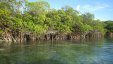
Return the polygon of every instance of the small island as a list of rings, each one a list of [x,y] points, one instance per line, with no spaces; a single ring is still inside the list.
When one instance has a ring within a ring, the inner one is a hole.
[[[80,11],[76,10],[73,8],[69,6],[65,6],[60,9],[56,9],[50,8],[50,4],[49,3],[45,1],[29,2],[25,0],[21,1],[5,1],[5,0],[0,2],[0,41],[13,42],[19,42],[31,40],[33,41],[42,40],[70,40],[74,39],[75,40],[79,40],[87,38],[96,37],[105,37],[103,36],[107,34],[107,36],[112,36],[113,28],[113,22],[111,21],[102,21],[98,19],[95,19],[95,16],[92,14],[88,12],[83,14],[80,13]]]

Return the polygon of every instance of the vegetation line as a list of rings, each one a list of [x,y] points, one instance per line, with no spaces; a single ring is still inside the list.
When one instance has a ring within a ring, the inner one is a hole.
[[[20,41],[34,39],[32,40],[38,39],[36,40],[45,38],[48,39],[54,39],[56,37],[56,39],[58,39],[58,35],[62,36],[62,34],[66,34],[66,38],[68,38],[69,39],[73,37],[69,35],[75,35],[77,37],[76,39],[82,36],[82,35],[86,37],[88,33],[100,32],[101,34],[107,32],[113,32],[113,22],[111,21],[107,22],[103,22],[99,20],[95,20],[95,19],[94,15],[90,13],[80,14],[80,11],[78,11],[69,6],[65,6],[60,9],[56,10],[57,9],[52,9],[50,8],[50,4],[48,2],[42,1],[33,2],[29,2],[26,0],[22,0],[16,1],[18,0],[0,0],[0,34],[1,40],[10,41]],[[57,36],[54,35],[56,35],[57,32]],[[42,37],[43,36],[45,37]]]

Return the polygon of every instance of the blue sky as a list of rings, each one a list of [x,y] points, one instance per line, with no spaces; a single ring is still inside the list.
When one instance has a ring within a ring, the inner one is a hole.
[[[93,14],[94,14],[96,19],[105,20],[113,20],[113,0],[43,0],[48,2],[49,2],[49,3],[51,6],[51,8],[59,9],[64,6],[67,5],[71,6],[72,7],[77,10],[78,10],[82,13],[89,12]],[[28,0],[31,2],[37,1],[39,0]]]

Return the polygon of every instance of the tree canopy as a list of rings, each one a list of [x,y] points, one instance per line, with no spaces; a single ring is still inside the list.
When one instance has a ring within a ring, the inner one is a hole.
[[[108,32],[113,32],[113,21],[110,20],[108,21],[103,22],[105,23],[105,27]]]
[[[95,18],[93,14],[89,13],[81,14],[80,12],[69,6],[65,6],[60,9],[56,10],[57,9],[52,9],[50,8],[50,4],[48,2],[42,1],[33,2],[29,2],[26,0],[18,0],[20,1],[14,0],[0,0],[0,30],[3,31],[5,30],[10,31],[14,31],[18,30],[23,32],[27,32],[26,31],[38,34],[42,34],[45,33],[50,30],[57,30],[59,32],[63,33],[80,32],[86,32],[95,31],[95,30],[97,31],[104,32],[106,28],[109,31],[113,31],[113,22],[106,22],[104,23],[99,20],[95,20]],[[105,26],[106,23],[107,24],[106,27]]]

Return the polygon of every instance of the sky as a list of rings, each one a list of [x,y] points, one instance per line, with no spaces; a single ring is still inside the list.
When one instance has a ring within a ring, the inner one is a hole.
[[[113,0],[43,0],[46,1],[51,5],[51,8],[59,9],[64,6],[67,5],[68,5],[79,11],[80,11],[81,15],[83,13],[89,12],[95,15],[95,18],[98,19],[105,21],[108,20],[113,20]],[[34,2],[39,0],[29,0],[29,2]]]

